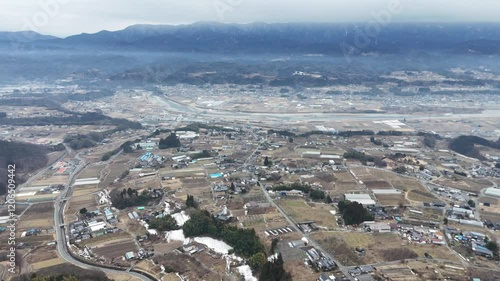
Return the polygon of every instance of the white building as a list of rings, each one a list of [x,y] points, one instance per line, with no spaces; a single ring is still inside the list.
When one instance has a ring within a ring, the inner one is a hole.
[[[364,207],[377,205],[376,204],[376,202],[371,198],[369,194],[345,194],[344,197],[344,199],[352,202],[356,202],[363,205]]]
[[[488,188],[485,192],[485,195],[490,196],[496,197],[500,197],[500,190],[499,188],[495,188],[491,187],[492,188]]]

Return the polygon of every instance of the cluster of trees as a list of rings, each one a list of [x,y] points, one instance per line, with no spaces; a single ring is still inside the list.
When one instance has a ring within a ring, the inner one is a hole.
[[[497,243],[494,241],[488,241],[485,245],[486,248],[490,250],[497,256],[498,256],[499,251],[499,247]]]
[[[53,125],[57,126],[70,125],[95,125],[99,126],[106,125],[115,125],[122,130],[129,128],[132,129],[141,129],[142,127],[140,123],[130,121],[125,119],[113,118],[100,114],[100,113],[91,112],[89,113],[79,114],[75,113],[69,116],[38,117],[14,118],[0,118],[0,125],[23,126],[44,126]]]
[[[292,132],[285,130],[276,130],[270,129],[272,130],[268,130],[268,134],[270,135],[275,134],[280,135],[286,137],[296,137],[296,134]]]
[[[280,281],[291,281],[292,279],[291,275],[290,273],[285,271],[284,266],[284,262],[282,258],[281,254],[278,254],[277,258],[270,261],[265,261],[260,271],[259,280]]]
[[[376,138],[374,137],[370,137],[370,140],[373,144],[378,145],[379,145],[379,146],[383,144],[381,140],[374,139]]]
[[[129,170],[125,170],[124,173],[123,171],[121,175],[120,173],[119,179],[122,180],[130,174],[130,171]]]
[[[265,249],[264,246],[257,235],[254,229],[240,229],[236,227],[223,224],[219,222],[206,210],[196,210],[191,214],[191,218],[182,227],[184,233],[187,237],[202,236],[209,236],[217,239],[221,239],[229,245],[232,246],[236,254],[244,257],[249,258],[259,253],[265,253]]]
[[[64,142],[68,144],[72,149],[77,150],[88,148],[96,146],[98,142],[102,142],[106,137],[106,132],[89,132],[91,133],[83,134],[69,135],[65,137]]]
[[[192,155],[191,158],[193,159],[208,158],[212,156],[209,150],[203,150],[202,152]]]
[[[66,98],[66,99],[70,100],[81,101],[87,101],[101,99],[107,97],[113,96],[115,94],[113,91],[106,89],[100,89],[99,91],[95,91],[84,94],[68,94]]]
[[[151,219],[148,223],[150,229],[156,229],[160,231],[167,231],[176,230],[180,228],[175,219],[170,215],[165,215],[164,217]]]
[[[485,160],[486,159],[479,151],[475,146],[475,144],[484,146],[496,149],[500,149],[500,139],[494,142],[480,137],[474,136],[460,136],[450,141],[449,145],[449,149],[461,154],[474,158],[481,160]]]
[[[343,200],[338,203],[339,210],[342,214],[345,225],[352,225],[359,224],[365,221],[371,221],[375,218],[363,207],[363,205],[357,202],[352,202],[347,200]]]
[[[297,190],[301,191],[312,199],[315,200],[325,200],[326,203],[330,203],[333,202],[333,201],[329,195],[327,195],[325,191],[319,189],[315,189],[311,188],[311,186],[305,184],[297,183],[292,183],[294,184],[284,185],[278,185],[273,187],[273,191],[286,191]]]
[[[303,192],[305,194],[309,194],[309,193],[311,190],[311,186],[299,183],[292,183],[294,184],[284,185],[279,185],[272,187],[273,191],[284,191],[299,190]]]
[[[467,201],[469,202],[467,202],[469,206],[474,208],[476,205],[475,201],[471,199],[469,200]]]
[[[344,153],[343,157],[347,159],[356,159],[360,161],[363,165],[366,165],[368,161],[369,162],[374,162],[375,160],[376,159],[372,156],[367,155],[363,152],[362,152],[355,150],[351,150],[349,151]]]
[[[134,143],[130,141],[128,141],[124,143],[119,147],[106,153],[102,156],[101,161],[106,161],[110,159],[113,156],[117,154],[118,154],[122,149],[124,153],[132,153],[134,149],[133,150],[132,146]]]
[[[384,136],[402,136],[403,134],[403,132],[401,131],[390,130],[388,131],[381,131],[377,132],[377,135]]]
[[[257,235],[254,229],[243,229],[219,223],[216,219],[212,217],[208,211],[196,210],[191,215],[191,219],[186,222],[182,228],[186,237],[200,236],[204,235],[212,237],[216,239],[220,239],[233,247],[234,253],[243,257],[248,258],[248,262],[254,272],[257,272],[261,280],[280,281],[286,281],[291,280],[290,274],[284,271],[282,256],[278,255],[277,259],[268,262],[264,246]]]
[[[310,198],[314,199],[315,200],[322,200],[326,198],[326,194],[323,190],[319,190],[315,189],[313,190],[311,190],[309,194]]]
[[[401,166],[398,166],[394,168],[393,169],[394,172],[401,174],[405,174],[407,171],[406,167],[403,165],[399,165]]]
[[[175,133],[171,133],[169,136],[163,139],[160,139],[159,144],[159,149],[166,149],[173,148],[177,148],[181,146],[181,143],[179,139]]]
[[[172,131],[169,129],[156,129],[155,131],[148,136],[148,138],[151,138],[159,136],[162,133],[167,133]]]
[[[199,132],[201,128],[202,129],[211,130],[215,130],[225,132],[233,132],[234,130],[229,128],[225,128],[221,126],[211,125],[209,125],[201,123],[194,123],[187,125],[187,126],[176,129],[176,131],[190,131]]]
[[[101,157],[101,161],[107,161],[113,156],[119,153],[121,149],[119,148],[117,149],[115,149],[106,153]]]
[[[138,194],[137,190],[129,189],[123,189],[121,192],[117,190],[113,190],[110,195],[113,206],[121,210],[129,207],[146,205],[155,198],[153,198],[146,192],[141,193],[143,194]]]
[[[50,151],[64,151],[66,148],[64,144],[62,143],[60,143],[56,145],[53,145],[49,147]]]
[[[272,166],[273,164],[274,163],[270,160],[269,159],[267,155],[264,160],[264,166]]]
[[[431,135],[426,135],[423,140],[423,144],[428,147],[434,149],[436,145],[436,141],[437,142],[435,137]]]
[[[346,131],[338,132],[337,135],[343,137],[361,136],[371,135],[375,135],[375,132],[371,130],[366,130],[354,131],[348,130],[350,131]]]
[[[186,203],[185,201],[187,207],[190,208],[197,208],[198,206],[198,201],[197,203],[193,195],[187,195]]]

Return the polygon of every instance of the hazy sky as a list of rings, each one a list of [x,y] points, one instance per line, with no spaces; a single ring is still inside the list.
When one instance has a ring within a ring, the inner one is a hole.
[[[394,4],[398,11],[391,14],[391,22],[427,21],[454,22],[469,21],[500,22],[500,0],[310,0],[306,1],[302,0],[0,0],[0,31],[14,31],[31,29],[41,33],[59,36],[65,36],[84,32],[91,33],[103,30],[117,30],[137,23],[154,24],[182,24],[200,21],[235,22],[239,23],[260,22],[366,22],[373,20],[373,14],[389,9]]]

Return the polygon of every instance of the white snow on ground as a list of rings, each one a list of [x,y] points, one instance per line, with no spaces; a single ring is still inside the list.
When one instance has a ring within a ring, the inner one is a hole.
[[[224,242],[208,237],[197,237],[193,239],[198,243],[206,245],[209,248],[218,253],[223,254],[228,254],[228,251],[232,249],[233,248]]]
[[[167,239],[167,243],[171,242],[172,241],[180,241],[184,242],[186,238],[185,237],[182,229],[178,230],[176,230],[167,232],[165,238]]]
[[[237,267],[238,272],[244,277],[245,281],[258,281],[258,279],[253,276],[251,269],[249,265],[245,265]]]
[[[179,226],[183,226],[185,222],[189,220],[190,218],[183,210],[182,212],[174,214],[172,216],[176,221]]]

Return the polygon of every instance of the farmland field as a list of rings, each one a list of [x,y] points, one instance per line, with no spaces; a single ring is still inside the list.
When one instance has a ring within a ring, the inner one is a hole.
[[[416,190],[412,190],[407,193],[407,198],[412,201],[416,201],[421,202],[430,203],[434,202],[439,201],[436,197],[436,196],[431,193],[426,191]]]
[[[46,203],[35,204],[28,208],[28,210],[21,216],[20,221],[18,225],[18,230],[25,230],[33,228],[38,228],[43,229],[52,228],[53,226],[54,210],[53,203],[50,202]]]
[[[401,204],[405,205],[409,202],[404,198],[404,194],[377,194],[375,196],[382,206],[398,206]]]
[[[110,259],[113,259],[121,257],[126,253],[130,251],[137,251],[137,247],[134,241],[130,239],[114,240],[111,242],[106,243],[102,246],[100,245],[92,248],[92,251],[99,256],[103,256]]]
[[[54,258],[49,260],[38,262],[31,264],[31,266],[35,271],[39,270],[43,268],[47,268],[52,266],[59,265],[64,263],[66,262],[62,259],[58,257]]]
[[[296,222],[309,221],[316,221],[316,225],[329,228],[333,228],[337,227],[337,225],[335,217],[330,211],[335,209],[329,205],[323,204],[313,204],[313,207],[306,203],[304,200],[300,199],[295,200],[293,199],[282,199],[279,203],[281,206],[289,215],[293,217]]]

